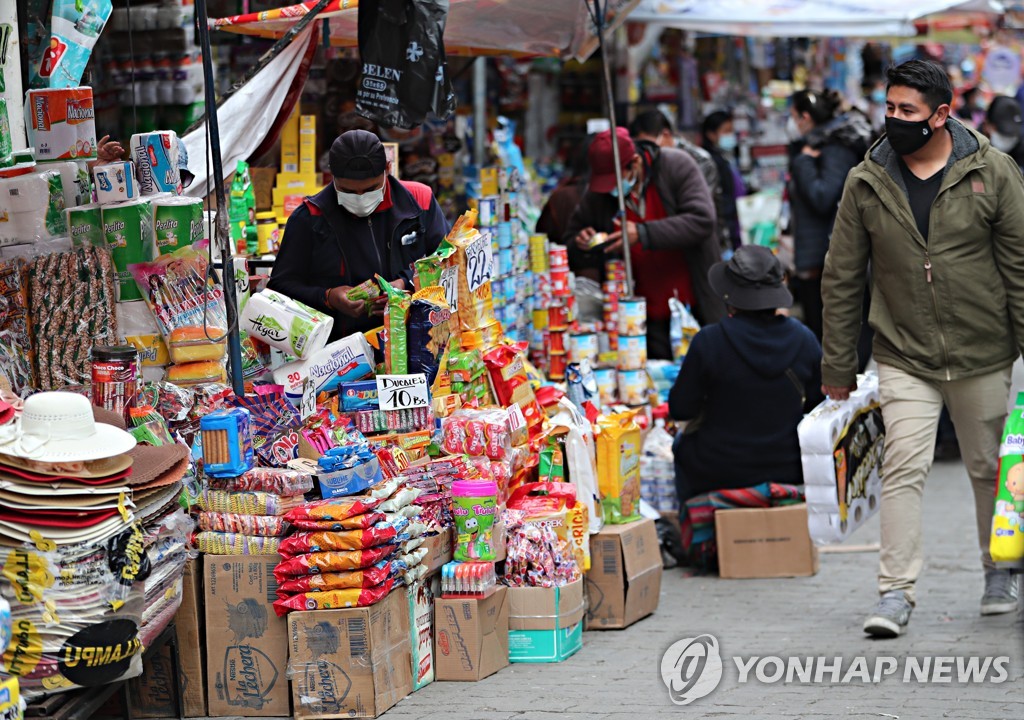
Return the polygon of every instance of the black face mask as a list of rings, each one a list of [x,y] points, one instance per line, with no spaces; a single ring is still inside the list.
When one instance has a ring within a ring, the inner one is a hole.
[[[892,147],[899,155],[904,156],[913,154],[925,146],[933,136],[934,130],[929,126],[929,121],[934,115],[937,109],[923,121],[908,121],[889,116],[885,118],[886,135]]]

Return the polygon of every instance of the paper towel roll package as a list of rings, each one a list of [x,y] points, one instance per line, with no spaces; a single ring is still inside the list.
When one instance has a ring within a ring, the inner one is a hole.
[[[148,200],[133,200],[128,202],[103,206],[100,211],[107,245],[111,251],[117,277],[117,301],[142,300],[142,295],[129,269],[130,264],[152,261],[156,256],[152,233],[152,210]]]
[[[333,326],[333,318],[272,290],[264,290],[250,298],[240,316],[239,327],[250,335],[299,359],[308,358],[325,347]]]
[[[202,199],[172,196],[162,197],[152,196],[154,236],[158,254],[168,254],[187,245],[191,245],[203,239],[203,212]]]
[[[844,540],[879,509],[881,494],[881,464],[884,451],[884,428],[878,401],[877,376],[871,373],[858,377],[859,388],[848,400],[839,402],[827,399],[805,417],[798,428],[811,536],[817,544],[825,544]]]
[[[106,205],[125,202],[139,198],[141,194],[135,175],[134,163],[127,161],[94,166],[93,171],[97,199],[100,205]]]
[[[69,88],[28,90],[26,107],[28,136],[29,144],[36,148],[38,162],[67,160],[88,160],[97,158],[97,140],[92,89],[88,87],[73,87]]]
[[[102,223],[101,206],[96,203],[67,208],[67,221],[68,231],[74,247],[93,245],[100,247],[107,247]]]
[[[274,382],[285,387],[286,396],[295,406],[300,403],[302,392],[301,382],[307,377],[311,379],[317,392],[326,392],[337,388],[341,383],[364,379],[373,373],[373,351],[363,334],[357,333],[329,344],[306,360],[296,360],[280,366],[273,371]]]
[[[85,161],[64,161],[44,164],[40,169],[48,171],[58,171],[61,176],[65,206],[69,208],[90,203],[92,199],[88,165]]]
[[[182,188],[178,166],[179,155],[176,134],[172,131],[157,131],[132,135],[130,142],[130,153],[136,167],[136,175],[142,195],[150,195],[161,192],[168,192],[174,195],[181,195]]]
[[[55,171],[38,172],[0,179],[0,245],[29,244],[67,234],[63,187],[60,171]]]

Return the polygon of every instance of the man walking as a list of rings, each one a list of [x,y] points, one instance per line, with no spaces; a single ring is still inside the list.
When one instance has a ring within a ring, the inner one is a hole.
[[[886,134],[847,179],[823,273],[824,326],[823,391],[833,399],[845,399],[856,386],[857,344],[868,264],[873,268],[870,323],[875,331],[873,352],[879,367],[881,406],[886,432],[881,509],[880,600],[863,625],[869,635],[892,638],[905,632],[915,601],[915,585],[923,564],[921,541],[921,496],[932,462],[937,423],[944,403],[952,415],[974,492],[978,536],[986,577],[980,612],[993,615],[1017,609],[1019,575],[994,567],[988,552],[1000,434],[1005,417],[1012,365],[1024,343],[1024,182],[1014,161],[992,147],[987,139],[950,116],[952,88],[942,67],[916,59],[888,70]]]

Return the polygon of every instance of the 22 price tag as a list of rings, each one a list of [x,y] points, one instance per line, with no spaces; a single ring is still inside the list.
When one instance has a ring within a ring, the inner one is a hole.
[[[453,313],[458,310],[458,268],[454,266],[443,269],[440,279],[440,284],[444,289],[448,305]]]
[[[481,286],[492,279],[493,273],[493,253],[490,233],[482,233],[479,239],[475,241],[466,249],[467,263],[467,282],[470,292],[474,292]]]
[[[377,375],[376,379],[380,409],[385,411],[392,410],[412,409],[430,406],[428,382],[424,373],[410,375]]]

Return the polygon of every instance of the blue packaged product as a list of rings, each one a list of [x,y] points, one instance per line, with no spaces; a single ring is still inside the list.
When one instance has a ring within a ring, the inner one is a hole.
[[[222,478],[237,477],[254,468],[254,458],[250,426],[250,412],[244,408],[230,408],[215,411],[200,419],[200,429],[202,436],[204,471],[208,476]]]
[[[341,383],[339,387],[339,395],[343,411],[375,410],[379,408],[378,394],[376,380],[367,380],[363,381]]]

